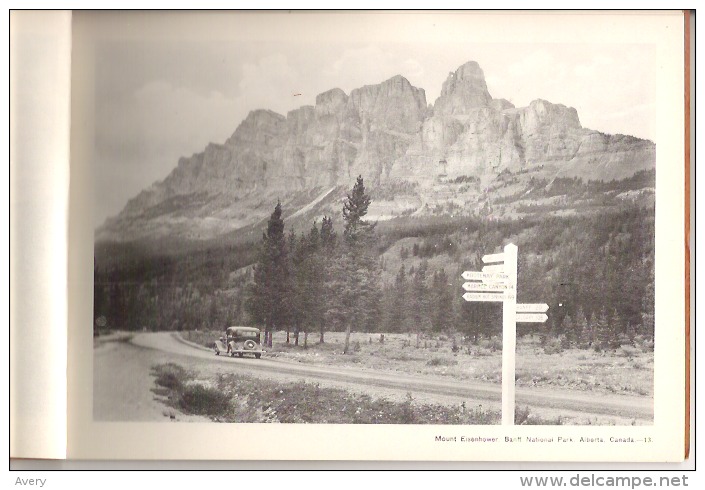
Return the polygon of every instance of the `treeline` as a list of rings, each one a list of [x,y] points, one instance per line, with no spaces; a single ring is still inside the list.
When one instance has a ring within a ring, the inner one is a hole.
[[[468,303],[462,300],[462,270],[481,270],[481,255],[495,252],[509,240],[519,247],[518,302],[547,302],[550,307],[546,324],[521,324],[518,334],[539,333],[545,343],[558,342],[563,346],[611,348],[627,343],[653,340],[654,304],[654,209],[632,208],[589,216],[551,217],[491,222],[471,218],[401,219],[374,226],[363,219],[370,201],[361,178],[346,200],[340,227],[331,216],[302,233],[285,229],[280,205],[276,205],[260,243],[212,250],[161,259],[132,257],[129,267],[95,265],[95,310],[97,327],[153,330],[220,329],[233,324],[252,324],[270,332],[281,329],[290,332],[289,341],[297,343],[302,332],[306,344],[310,333],[316,333],[315,341],[324,343],[326,331],[411,332],[420,333],[457,332],[473,340],[501,335],[501,303]],[[392,248],[401,239],[414,244]]]
[[[638,171],[632,176],[626,179],[606,181],[584,180],[578,177],[568,178],[564,177],[560,178],[555,178],[550,181],[543,179],[531,179],[530,184],[532,196],[538,194],[545,197],[549,197],[568,194],[571,195],[580,195],[581,193],[588,192],[592,194],[601,194],[609,192],[622,192],[632,190],[636,190],[655,186],[655,169]]]

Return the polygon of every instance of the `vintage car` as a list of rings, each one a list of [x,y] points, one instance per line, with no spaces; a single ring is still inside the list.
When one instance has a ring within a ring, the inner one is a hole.
[[[226,329],[226,336],[221,338],[214,342],[215,355],[226,355],[243,357],[246,354],[252,354],[255,358],[259,359],[263,352],[260,342],[260,330],[252,327],[239,327],[233,326]]]

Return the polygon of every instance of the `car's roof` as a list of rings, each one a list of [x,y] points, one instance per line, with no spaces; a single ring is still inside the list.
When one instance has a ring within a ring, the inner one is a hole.
[[[228,331],[236,330],[240,331],[255,332],[260,332],[259,328],[251,327],[232,326],[227,328]]]

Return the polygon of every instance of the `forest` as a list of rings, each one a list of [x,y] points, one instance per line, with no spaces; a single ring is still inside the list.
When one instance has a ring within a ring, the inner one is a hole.
[[[254,325],[266,332],[287,331],[287,342],[298,343],[302,333],[307,341],[325,342],[326,331],[442,333],[460,334],[472,342],[501,335],[501,303],[470,303],[463,300],[461,271],[482,269],[481,255],[497,252],[510,241],[519,247],[517,302],[549,303],[548,321],[543,324],[525,324],[518,334],[539,333],[543,339],[555,339],[566,347],[610,349],[639,340],[653,343],[654,321],[654,208],[635,205],[568,216],[541,216],[489,221],[474,217],[404,217],[374,224],[364,220],[371,199],[360,176],[338,216],[326,216],[305,230],[285,229],[281,204],[272,202],[272,214],[259,241],[218,244],[177,254],[142,249],[136,244],[102,244],[94,264],[94,330],[222,330],[231,325]],[[568,179],[554,183],[554,189],[586,188],[584,184]],[[613,190],[614,184],[592,185],[591,191]],[[627,183],[639,183],[640,175]]]

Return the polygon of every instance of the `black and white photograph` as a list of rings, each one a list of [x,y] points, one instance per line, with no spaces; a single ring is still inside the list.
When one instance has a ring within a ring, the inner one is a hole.
[[[388,424],[454,426],[650,426],[654,424],[656,326],[655,233],[658,172],[669,172],[668,161],[657,169],[657,50],[653,44],[580,38],[568,43],[535,39],[500,41],[457,36],[457,27],[480,13],[411,14],[355,13],[228,13],[159,15],[134,13],[92,14],[97,35],[92,50],[92,170],[93,282],[92,421],[172,424]],[[516,15],[495,27],[508,30],[529,20]]]

